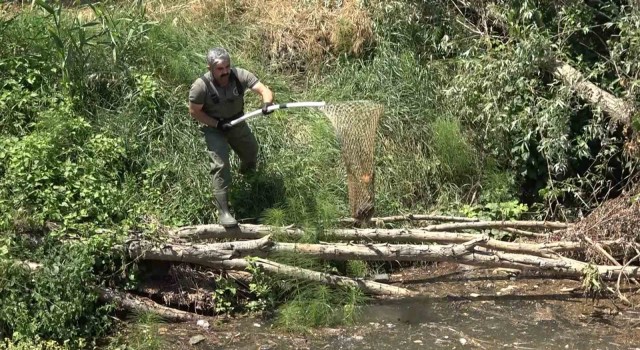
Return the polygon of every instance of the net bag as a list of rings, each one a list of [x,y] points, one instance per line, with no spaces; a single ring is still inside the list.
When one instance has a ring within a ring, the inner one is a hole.
[[[348,192],[351,216],[358,221],[365,222],[370,220],[374,212],[375,191],[374,184],[375,177],[374,166],[375,140],[379,121],[385,111],[382,105],[371,101],[361,100],[327,104],[320,109],[329,120],[336,132],[341,149],[342,158],[346,169]]]

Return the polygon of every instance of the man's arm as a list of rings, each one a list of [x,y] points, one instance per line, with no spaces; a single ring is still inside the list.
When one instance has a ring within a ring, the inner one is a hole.
[[[265,85],[260,82],[257,82],[252,88],[251,86],[251,90],[258,94],[262,96],[263,103],[272,103],[274,98],[274,95],[272,91]]]
[[[204,104],[196,104],[192,102],[189,102],[189,112],[192,117],[198,121],[208,126],[213,127],[217,127],[218,121],[213,118],[209,117],[202,109]]]

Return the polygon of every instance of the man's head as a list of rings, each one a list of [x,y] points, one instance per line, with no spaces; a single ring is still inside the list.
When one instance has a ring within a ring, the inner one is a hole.
[[[207,56],[207,60],[208,68],[212,76],[217,83],[222,86],[226,86],[229,81],[229,75],[231,70],[230,63],[230,57],[228,52],[223,48],[214,48],[209,50]]]

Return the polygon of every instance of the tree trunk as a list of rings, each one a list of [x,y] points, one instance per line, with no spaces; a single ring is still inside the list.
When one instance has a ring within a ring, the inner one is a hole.
[[[549,51],[548,58],[542,68],[546,70],[559,80],[566,86],[573,90],[578,96],[587,102],[592,106],[598,108],[604,112],[613,120],[627,126],[631,126],[631,120],[636,112],[633,106],[624,100],[615,96],[592,83],[579,71],[557,57],[556,53]],[[485,13],[491,20],[505,35],[509,32],[507,22],[496,9],[495,4],[489,4],[480,9],[481,4],[468,4],[464,1],[460,1],[466,8],[473,8],[476,13]]]
[[[190,263],[199,262],[206,260],[223,260],[236,258],[248,255],[247,253],[258,254],[262,251],[268,250],[273,244],[268,234],[260,239],[248,241],[239,241],[201,245],[186,245],[164,244],[160,246],[151,242],[140,240],[133,240],[128,242],[125,246],[126,251],[130,257],[135,259],[139,258],[149,260],[162,260],[176,262],[186,262]]]
[[[574,90],[579,96],[590,104],[599,108],[612,118],[611,119],[625,125],[630,125],[634,110],[630,104],[606,91],[602,90],[596,85],[592,83],[579,71],[568,64],[557,59],[550,59],[546,69],[567,86]]]
[[[431,243],[441,243],[445,244],[466,242],[479,237],[479,234],[438,231],[428,231],[424,229],[336,229],[326,234],[326,237],[338,240],[382,242]],[[175,230],[178,241],[186,241],[208,239],[240,238],[249,239],[255,239],[278,232],[282,234],[294,237],[300,237],[304,233],[300,230],[291,228],[278,228],[260,225],[241,225],[233,230],[229,230],[217,225],[203,225]],[[494,239],[490,239],[477,245],[484,247],[514,253],[522,253],[539,255],[557,252],[578,251],[583,250],[587,247],[581,241],[563,241],[543,243],[523,243],[507,242]],[[603,248],[619,243],[619,241],[604,241],[599,243]]]
[[[425,226],[423,229],[431,231],[443,231],[469,229],[516,228],[523,228],[554,229],[565,229],[571,226],[571,225],[565,223],[557,222],[527,221],[478,221],[480,222],[457,223],[450,223]]]
[[[566,275],[582,276],[584,269],[590,265],[586,263],[562,257],[553,258],[521,254],[506,253],[475,246],[488,242],[488,238],[480,237],[464,243],[452,245],[428,245],[354,244],[309,244],[281,243],[263,244],[264,239],[248,242],[244,245],[233,242],[225,243],[236,247],[232,250],[215,251],[226,248],[220,244],[207,244],[186,246],[174,244],[155,247],[149,243],[138,245],[145,250],[129,250],[133,258],[179,262],[186,262],[208,266],[227,259],[251,256],[264,257],[274,253],[294,253],[326,260],[401,261],[445,261],[479,266],[558,271]],[[601,278],[606,279],[616,278],[620,273],[633,277],[640,277],[640,267],[601,266],[592,265]]]
[[[192,313],[187,312],[167,307],[158,304],[152,301],[138,298],[126,293],[120,293],[108,288],[99,287],[98,290],[100,297],[100,299],[106,302],[113,302],[116,306],[127,310],[141,312],[150,312],[156,314],[169,320],[178,322],[191,321],[196,319],[197,315]]]
[[[303,235],[304,231],[290,227],[278,227],[262,225],[243,224],[233,228],[225,228],[219,225],[212,224],[210,225],[202,225],[181,227],[170,231],[169,236],[172,239],[184,240],[184,241],[208,239],[226,239],[230,238],[241,239],[253,239],[264,236],[268,234],[282,234],[292,236],[299,236]],[[523,221],[476,221],[472,222],[463,222],[432,225],[411,230],[415,232],[463,230],[504,229],[529,228],[530,229],[566,229],[572,226],[570,224],[555,222]],[[330,232],[340,237],[342,232],[351,232],[347,229],[335,229]],[[548,235],[542,234],[533,234],[536,237],[545,237]],[[519,230],[509,231],[515,234],[523,233]],[[381,232],[385,232],[385,229],[375,229]],[[523,234],[526,236],[532,233],[528,232]],[[386,229],[393,233],[394,229]]]

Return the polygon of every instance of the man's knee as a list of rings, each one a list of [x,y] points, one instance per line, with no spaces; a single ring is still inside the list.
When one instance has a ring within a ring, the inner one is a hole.
[[[241,162],[239,172],[244,175],[252,172],[256,170],[257,166],[257,160],[253,160],[251,161],[243,161]]]

